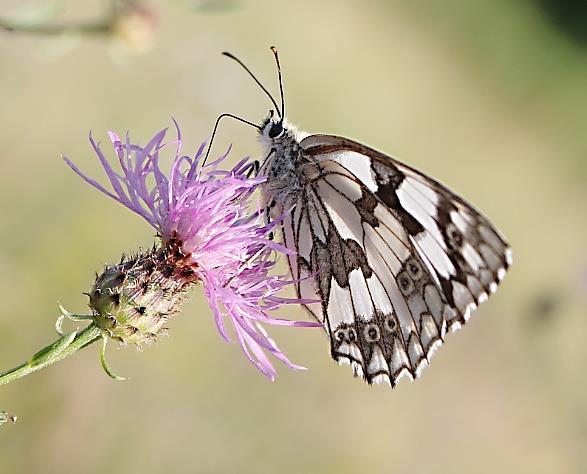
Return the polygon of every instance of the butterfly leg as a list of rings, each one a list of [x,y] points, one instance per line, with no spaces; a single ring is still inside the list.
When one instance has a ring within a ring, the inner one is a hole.
[[[267,175],[268,170],[268,166],[270,165],[269,157],[270,158],[272,154],[276,152],[276,148],[272,148],[269,152],[267,156],[262,160],[259,171],[264,175]]]
[[[270,202],[268,204],[265,209],[265,219],[267,223],[271,223],[271,212],[274,207],[275,207],[276,203],[275,199],[273,197]],[[274,238],[274,232],[270,232],[268,235],[269,240],[273,240]]]
[[[261,165],[259,160],[254,160],[251,165],[247,173],[247,178],[255,177],[258,173]]]

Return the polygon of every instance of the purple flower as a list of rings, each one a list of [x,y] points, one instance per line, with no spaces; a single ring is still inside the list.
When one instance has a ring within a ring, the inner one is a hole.
[[[292,252],[269,238],[276,224],[264,225],[261,212],[250,212],[252,194],[266,178],[262,177],[248,178],[251,165],[244,159],[229,171],[217,169],[228,153],[211,163],[204,165],[199,164],[206,144],[202,144],[193,158],[181,154],[181,134],[176,122],[177,140],[164,144],[165,130],[160,131],[143,147],[132,143],[127,135],[124,143],[114,131],[108,133],[117,155],[121,171],[116,172],[90,134],[90,142],[104,169],[112,187],[112,192],[81,172],[76,165],[64,157],[68,165],[85,181],[144,218],[155,228],[162,241],[162,248],[174,255],[173,264],[178,281],[185,276],[185,287],[195,281],[201,281],[218,329],[224,340],[231,341],[224,320],[229,320],[245,355],[264,374],[274,381],[276,373],[267,353],[271,354],[293,369],[304,369],[291,362],[268,335],[261,323],[300,327],[320,327],[320,323],[285,320],[271,317],[269,313],[285,304],[312,302],[279,296],[280,290],[295,283],[285,276],[270,275],[278,254]],[[173,147],[174,159],[168,176],[162,172],[160,165],[160,151]]]

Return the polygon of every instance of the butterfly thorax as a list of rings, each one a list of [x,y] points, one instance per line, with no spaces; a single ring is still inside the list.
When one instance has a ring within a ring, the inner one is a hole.
[[[259,139],[265,149],[266,157],[260,169],[259,174],[267,177],[267,181],[263,187],[263,193],[267,202],[284,199],[288,195],[297,195],[301,189],[307,184],[308,177],[303,171],[305,167],[304,162],[308,160],[303,155],[300,142],[307,134],[286,123],[282,123],[269,120],[261,130]]]

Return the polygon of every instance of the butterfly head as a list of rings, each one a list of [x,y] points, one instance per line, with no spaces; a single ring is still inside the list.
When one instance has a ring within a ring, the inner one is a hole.
[[[266,149],[268,153],[272,149],[291,146],[292,142],[299,142],[309,134],[301,131],[294,125],[288,122],[285,118],[276,116],[272,110],[267,117],[258,128],[259,134],[259,141]]]
[[[259,141],[267,153],[279,146],[288,135],[288,126],[282,118],[277,116],[276,115],[272,109],[264,121],[260,124],[258,129],[259,133]]]
[[[278,140],[284,136],[287,131],[287,127],[285,123],[283,118],[275,116],[275,111],[274,113],[272,109],[269,114],[265,120],[259,126],[259,133],[263,140],[271,141]]]
[[[276,117],[274,112],[275,111],[271,110],[268,116],[259,127],[259,132],[262,137],[268,140],[274,140],[283,137],[286,132],[286,128],[284,125],[284,121],[281,117]]]

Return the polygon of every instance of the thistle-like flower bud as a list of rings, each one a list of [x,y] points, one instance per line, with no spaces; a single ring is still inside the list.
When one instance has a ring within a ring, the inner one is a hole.
[[[196,281],[195,273],[182,254],[180,241],[172,239],[161,247],[129,257],[124,256],[119,264],[107,267],[96,279],[89,296],[95,324],[109,334],[111,338],[127,344],[139,344],[153,342],[166,331],[165,325],[171,316],[178,312],[178,307],[191,283]]]

